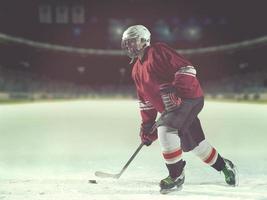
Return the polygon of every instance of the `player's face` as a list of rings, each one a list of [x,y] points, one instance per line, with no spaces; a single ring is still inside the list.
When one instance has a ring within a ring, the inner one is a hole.
[[[131,39],[127,39],[123,40],[121,45],[122,49],[126,52],[129,57],[133,58],[139,56],[139,55],[142,51],[142,46],[143,46],[141,42],[140,38],[129,38]]]

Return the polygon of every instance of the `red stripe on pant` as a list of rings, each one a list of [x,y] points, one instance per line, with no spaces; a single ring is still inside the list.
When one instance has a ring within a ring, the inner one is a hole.
[[[166,159],[171,159],[181,156],[182,152],[182,149],[178,149],[178,150],[171,153],[163,153],[163,157]]]
[[[213,148],[211,152],[211,153],[208,158],[203,161],[208,164],[212,161],[216,154],[216,150]]]

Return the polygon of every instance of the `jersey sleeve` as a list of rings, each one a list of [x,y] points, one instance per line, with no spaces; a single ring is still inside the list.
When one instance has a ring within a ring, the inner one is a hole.
[[[169,70],[173,72],[177,72],[180,68],[188,66],[192,66],[191,62],[190,62],[184,57],[178,53],[173,49],[167,45],[163,43],[159,45],[158,45],[161,56],[162,62],[165,63],[167,68],[169,68]]]
[[[143,97],[141,93],[137,91],[137,94],[139,102],[139,107],[142,121],[142,125],[148,123],[153,123],[156,119],[157,115],[157,111],[151,103]]]
[[[151,49],[149,58],[151,61],[151,72],[153,75],[154,80],[159,84],[171,83],[173,82],[175,73],[182,67],[187,66],[192,64],[184,58],[173,49],[164,43],[155,43]]]
[[[158,54],[159,65],[157,65],[159,69],[157,69],[156,73],[158,77],[158,82],[161,84],[172,84],[176,89],[179,96],[188,98],[193,97],[200,96],[203,94],[196,76],[197,73],[195,67],[185,58],[167,45],[163,43],[164,44],[158,44],[155,49],[156,49],[156,54]],[[161,71],[164,70],[164,73]]]

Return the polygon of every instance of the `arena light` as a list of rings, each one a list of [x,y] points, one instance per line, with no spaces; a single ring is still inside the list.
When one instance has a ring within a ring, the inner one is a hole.
[[[120,20],[112,19],[109,22],[109,26],[108,30],[109,34],[109,41],[112,43],[118,43],[121,39],[124,28],[124,27],[123,23]]]
[[[120,36],[121,37],[123,33],[124,30],[122,26],[118,27],[115,27],[114,32],[115,34]]]
[[[153,30],[155,34],[155,37],[160,40],[168,41],[172,41],[174,39],[173,34],[171,31],[169,24],[165,21],[161,19],[162,20],[157,21],[155,25]]]
[[[83,66],[79,66],[78,65],[77,70],[80,74],[83,74],[85,72],[86,68]]]
[[[73,35],[77,37],[79,37],[80,36],[82,31],[80,27],[74,27],[73,30]]]
[[[199,40],[202,36],[202,28],[200,26],[196,25],[189,25],[191,26],[187,26],[184,30],[183,35],[186,40],[193,41]]]
[[[114,19],[110,19],[109,22],[108,30],[109,36],[109,41],[113,46],[118,47],[119,47],[121,38],[124,31],[129,26],[133,24],[133,20],[129,18],[127,18],[123,20]]]

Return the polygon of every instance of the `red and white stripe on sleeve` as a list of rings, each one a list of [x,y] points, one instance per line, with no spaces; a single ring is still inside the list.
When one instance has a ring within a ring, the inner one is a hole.
[[[150,123],[154,122],[157,116],[157,112],[153,105],[148,101],[139,101],[139,105],[142,121],[143,125],[145,123]]]
[[[139,107],[141,111],[154,109],[153,105],[148,101],[142,102],[144,101],[139,100]]]
[[[175,76],[183,74],[183,75],[187,75],[191,76],[196,77],[196,73],[197,75],[196,70],[193,66],[187,66],[185,67],[181,67],[175,74]]]

